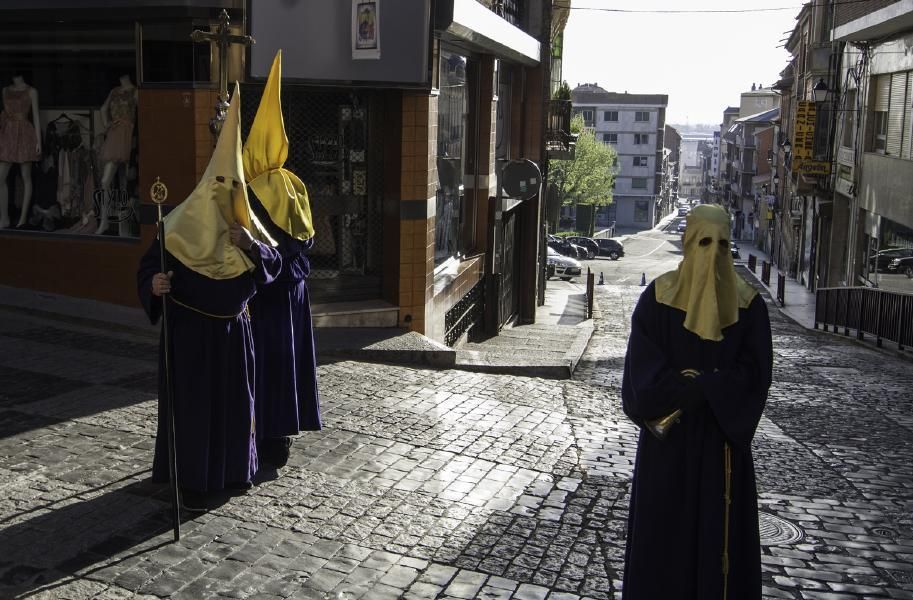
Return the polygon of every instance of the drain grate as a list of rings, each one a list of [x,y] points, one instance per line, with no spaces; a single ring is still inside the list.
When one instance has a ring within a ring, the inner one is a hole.
[[[771,546],[774,545],[784,545],[796,543],[804,538],[804,533],[800,527],[786,520],[769,513],[763,511],[759,511],[759,517],[760,539],[761,545]]]
[[[883,527],[877,527],[872,529],[873,534],[877,536],[894,539],[898,536],[895,531],[889,528]]]

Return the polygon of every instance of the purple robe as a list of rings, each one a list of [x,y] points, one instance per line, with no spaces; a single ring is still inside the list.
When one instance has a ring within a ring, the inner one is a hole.
[[[732,463],[728,553],[729,557],[728,598],[746,600],[761,598],[761,573],[756,486],[750,445],[765,404],[772,373],[772,342],[766,304],[758,294],[747,309],[740,309],[738,322],[724,329],[721,342],[705,341],[683,327],[685,312],[657,302],[653,283],[642,294],[633,315],[622,386],[623,410],[641,428],[630,501],[623,593],[626,600],[700,600],[723,597],[722,561],[724,530],[724,442],[730,443]],[[643,422],[667,415],[677,408],[676,387],[671,376],[688,367],[703,372],[697,379],[706,405],[691,414],[685,413],[661,441],[643,427]]]
[[[290,236],[273,223],[257,198],[251,193],[250,203],[254,212],[273,238],[278,241],[277,249],[282,257],[282,271],[273,283],[258,285],[257,295],[250,303],[256,362],[256,418],[258,440],[296,435],[301,431],[321,430],[322,426],[317,383],[316,356],[309,296],[306,279],[310,273],[310,264],[306,254],[313,245],[313,239],[301,241]]]
[[[215,280],[192,271],[172,256],[166,255],[167,268],[174,272],[168,309],[172,372],[171,379],[174,396],[178,483],[182,488],[197,492],[219,491],[228,484],[250,481],[258,469],[254,428],[254,350],[247,308],[248,302],[256,292],[256,282],[270,282],[281,270],[281,258],[274,249],[256,242],[249,253],[256,265],[256,270],[231,279]],[[153,325],[160,319],[163,299],[151,293],[152,276],[161,271],[157,240],[142,258],[137,275],[138,295]],[[167,481],[169,477],[166,421],[164,352],[160,343],[159,364],[159,413],[152,478],[157,481]]]

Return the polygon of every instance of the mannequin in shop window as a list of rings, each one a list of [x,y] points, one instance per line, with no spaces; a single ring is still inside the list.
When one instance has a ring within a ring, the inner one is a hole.
[[[99,221],[95,234],[103,234],[107,231],[112,209],[117,206],[117,199],[114,193],[114,179],[120,167],[126,167],[130,159],[138,96],[137,89],[128,75],[122,75],[118,86],[112,89],[101,108],[102,122],[105,129],[105,138],[99,153],[99,162],[102,166],[101,188],[102,192],[98,215]]]
[[[37,91],[26,83],[22,75],[17,74],[12,77],[12,84],[2,89],[3,110],[0,114],[0,228],[9,227],[9,196],[6,182],[13,164],[18,164],[23,183],[23,198],[17,228],[22,227],[26,222],[30,207],[33,188],[31,174],[32,163],[39,160],[41,152],[41,140],[37,133],[40,129]],[[28,120],[31,112],[31,122]]]

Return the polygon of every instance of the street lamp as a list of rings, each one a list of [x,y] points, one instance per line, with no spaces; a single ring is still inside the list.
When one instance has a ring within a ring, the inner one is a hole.
[[[791,143],[787,139],[782,145],[785,154],[791,154]]]
[[[829,91],[828,87],[823,78],[819,78],[819,80],[813,88],[813,97],[815,102],[818,103],[825,102]]]
[[[773,180],[774,187],[776,188],[779,186],[780,180],[779,175],[776,173],[774,173]]]

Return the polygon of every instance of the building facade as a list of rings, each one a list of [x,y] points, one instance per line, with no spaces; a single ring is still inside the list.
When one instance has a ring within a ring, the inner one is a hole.
[[[73,0],[65,9],[54,0],[14,1],[0,5],[0,28],[7,48],[0,55],[0,72],[23,77],[39,94],[39,125],[46,145],[40,161],[16,164],[5,181],[12,220],[24,215],[27,227],[0,229],[0,249],[23,260],[0,265],[0,284],[137,307],[134,277],[138,259],[155,238],[149,187],[158,177],[169,186],[168,204],[180,202],[194,187],[214,146],[209,124],[219,91],[220,53],[209,43],[194,43],[192,31],[215,32],[223,9],[230,15],[233,34],[252,34],[257,44],[232,46],[227,55],[228,78],[241,81],[244,132],[250,126],[273,53],[283,49],[283,102],[291,149],[287,166],[308,185],[316,231],[310,283],[316,324],[398,325],[453,344],[486,313],[496,329],[509,320],[534,320],[538,279],[540,203],[538,190],[515,198],[499,191],[504,166],[530,160],[540,172],[545,166],[545,137],[551,51],[564,26],[552,27],[552,1],[489,3],[459,0],[378,3],[364,16],[347,3],[220,0]],[[113,157],[106,139],[114,122],[130,125]],[[31,202],[25,200],[29,177],[34,184]]]
[[[593,129],[598,140],[614,146],[618,156],[618,167],[612,204],[605,208],[608,222],[614,221],[616,226],[638,230],[651,229],[661,216],[662,171],[667,95],[634,94],[609,92],[595,84],[582,84],[572,90],[573,112],[583,116],[585,126]]]
[[[679,196],[679,192],[681,157],[681,147],[682,137],[674,127],[666,124],[664,136],[664,157],[662,190],[663,204],[661,208],[661,218],[675,209]]]
[[[830,286],[872,286],[913,292],[913,280],[879,267],[878,254],[885,249],[913,247],[913,107],[913,56],[909,51],[909,40],[913,32],[913,1],[874,1],[847,4],[835,3],[834,27],[830,33],[836,44],[834,48],[840,68],[828,72],[825,80],[830,91],[828,101],[836,107],[832,112],[834,170],[829,179],[833,193],[829,212],[821,212],[828,222],[820,224],[827,262],[819,270],[819,283]]]

